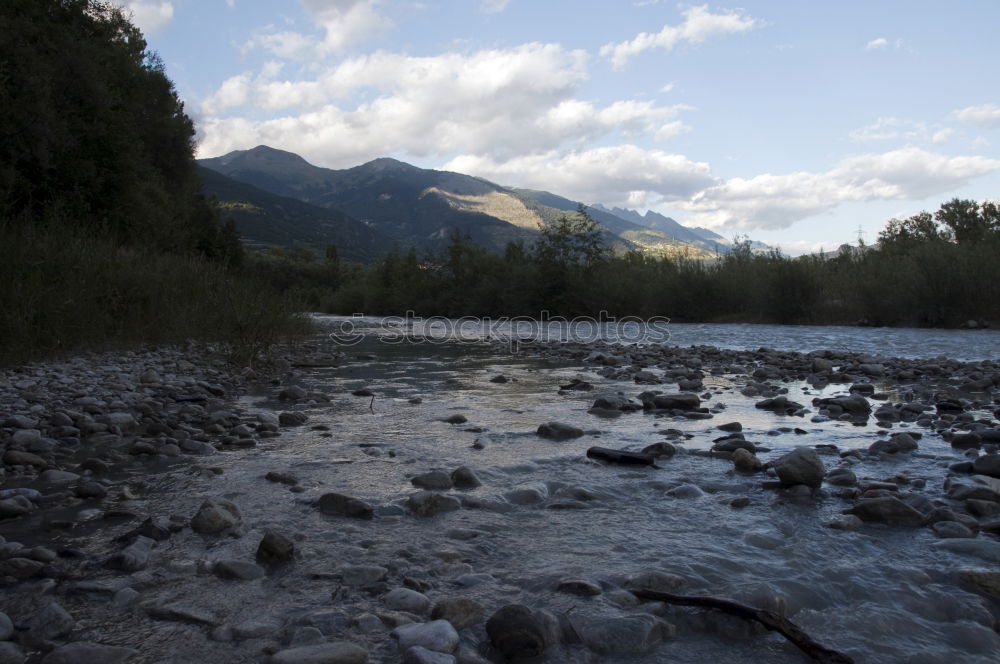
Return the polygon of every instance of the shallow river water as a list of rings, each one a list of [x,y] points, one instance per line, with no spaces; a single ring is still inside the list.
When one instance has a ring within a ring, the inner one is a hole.
[[[708,375],[704,385],[719,413],[711,420],[684,420],[638,412],[607,420],[587,412],[597,395],[619,393],[634,399],[646,386],[603,378],[579,361],[538,359],[483,343],[387,344],[370,334],[344,350],[354,359],[337,367],[301,368],[294,382],[331,400],[302,406],[310,422],[248,450],[218,454],[201,463],[216,470],[181,469],[149,481],[148,508],[189,516],[206,496],[223,495],[239,505],[249,531],[242,538],[218,540],[183,531],[161,546],[160,556],[176,555],[171,570],[191,570],[198,560],[251,556],[260,534],[269,527],[298,535],[301,559],[282,573],[240,585],[204,575],[178,576],[173,583],[178,596],[220,616],[228,624],[267,621],[280,625],[315,611],[344,611],[349,619],[380,608],[380,598],[341,586],[335,574],[345,564],[386,566],[396,580],[406,575],[427,581],[429,597],[467,596],[487,607],[483,619],[504,604],[519,603],[559,615],[589,615],[601,620],[648,608],[624,606],[616,588],[643,571],[664,571],[686,580],[677,592],[718,596],[783,611],[817,641],[850,654],[858,662],[1000,662],[997,603],[960,585],[959,570],[997,568],[997,563],[938,549],[931,529],[866,526],[847,532],[825,525],[850,504],[834,496],[798,500],[761,486],[761,476],[734,473],[730,461],[684,453],[659,461],[656,468],[622,468],[586,459],[586,450],[593,445],[637,450],[665,438],[660,433],[671,427],[691,436],[679,446],[688,450],[709,449],[723,422],[740,421],[747,439],[773,450],[759,454],[765,461],[797,446],[827,443],[844,449],[865,448],[878,438],[878,426],[780,415],[753,408],[757,399],[740,395],[746,376]],[[757,346],[797,350],[837,348],[904,356],[1000,357],[997,332],[934,332],[750,326],[672,326],[672,343]],[[664,606],[662,617],[678,626],[678,634],[642,655],[598,654],[574,644],[552,650],[543,662],[693,662],[776,663],[808,661],[779,636],[752,634],[744,622],[706,611]],[[853,467],[858,476],[884,480],[903,472],[932,498],[940,498],[947,465],[963,458],[938,436],[926,431],[918,454],[901,462],[863,461]],[[416,518],[401,507],[414,491],[410,477],[434,469],[451,471],[460,466],[472,467],[484,485],[451,494],[465,496],[465,508],[429,518]],[[261,648],[183,638],[185,626],[173,635],[150,633],[147,661],[259,661]],[[329,490],[351,495],[376,505],[376,518],[367,522],[323,515],[310,503]],[[359,634],[345,624],[343,637],[368,646],[372,662],[397,662],[399,656],[385,633]],[[538,425],[553,419],[579,426],[587,433],[576,440],[552,441],[535,435]],[[560,580],[583,578],[603,586],[603,595],[584,598],[556,591]],[[787,396],[808,405],[813,397],[845,393],[845,384],[820,389],[792,382]],[[289,409],[276,399],[278,388],[242,398],[246,409]],[[295,474],[304,493],[261,479],[270,470]],[[593,382],[595,391],[558,393],[572,378]],[[703,496],[671,498],[670,490],[685,483],[699,486]],[[473,645],[485,639],[481,623],[462,634]],[[828,470],[841,462],[834,453],[823,457]],[[448,424],[443,419],[464,414],[467,424]],[[749,497],[749,506],[735,510],[730,501]],[[373,391],[374,399],[350,394],[361,387]],[[502,373],[507,383],[490,382]]]

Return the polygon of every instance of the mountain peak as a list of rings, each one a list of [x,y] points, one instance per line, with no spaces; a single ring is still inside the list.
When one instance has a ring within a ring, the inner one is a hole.
[[[305,159],[294,153],[277,149],[264,145],[259,145],[251,149],[233,151],[218,158],[220,164],[228,164],[237,160],[251,163],[277,165],[309,165]]]

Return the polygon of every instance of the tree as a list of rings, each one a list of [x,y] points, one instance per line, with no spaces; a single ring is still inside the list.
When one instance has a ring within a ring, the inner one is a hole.
[[[934,216],[935,220],[946,227],[957,244],[969,244],[984,241],[989,235],[1000,233],[1000,219],[998,219],[996,205],[992,203],[985,203],[982,207],[982,214],[980,204],[972,200],[963,200],[955,198],[941,206]]]
[[[535,252],[540,261],[563,266],[592,266],[608,258],[609,250],[603,240],[601,227],[588,215],[586,205],[580,204],[572,216],[561,215],[556,221],[543,224],[540,229],[542,236],[535,245]]]

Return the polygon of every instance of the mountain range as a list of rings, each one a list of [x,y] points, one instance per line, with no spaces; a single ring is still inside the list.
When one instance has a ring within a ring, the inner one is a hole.
[[[503,251],[510,241],[533,242],[539,235],[540,225],[577,209],[580,203],[549,192],[505,187],[480,178],[452,172],[422,169],[391,158],[380,158],[352,168],[337,170],[313,166],[299,155],[262,145],[249,150],[238,150],[219,157],[199,160],[204,194],[216,200],[225,217],[232,217],[244,242],[251,247],[284,246],[322,252],[328,245],[335,244],[340,257],[366,263],[394,248],[438,249],[446,244],[454,230],[492,251]],[[662,255],[710,258],[729,250],[731,242],[707,229],[685,227],[671,218],[649,211],[643,216],[634,210],[590,205],[587,213],[603,227],[605,243],[617,250],[637,250]]]

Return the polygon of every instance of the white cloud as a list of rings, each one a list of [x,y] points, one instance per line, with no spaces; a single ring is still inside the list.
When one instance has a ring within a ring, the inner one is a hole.
[[[968,107],[954,112],[959,120],[982,127],[991,128],[995,128],[1000,127],[1000,106],[993,104],[986,104],[982,105]]]
[[[151,33],[169,24],[173,17],[174,10],[172,2],[159,0],[134,0],[127,3],[125,8],[132,13],[132,22],[144,33]]]
[[[601,48],[600,55],[611,58],[613,66],[617,69],[622,68],[630,58],[644,51],[654,48],[671,49],[681,42],[700,43],[714,35],[744,32],[758,26],[761,22],[748,16],[739,9],[720,14],[712,14],[706,5],[687,8],[682,12],[685,18],[684,22],[676,26],[666,25],[657,33],[641,33],[629,41],[607,44]]]
[[[830,210],[843,203],[851,201],[918,199],[950,191],[977,177],[1000,170],[1000,161],[979,156],[965,157],[949,157],[910,147],[880,154],[867,154],[845,159],[824,173],[799,172],[783,175],[766,174],[747,179],[735,178],[705,189],[687,202],[678,205],[694,213],[685,223],[731,230],[776,229],[786,228],[795,222]]]
[[[497,13],[501,12],[506,8],[510,1],[511,0],[482,0],[481,4],[482,10],[488,13]]]
[[[245,73],[228,78],[214,94],[203,101],[201,105],[201,112],[205,114],[214,115],[228,108],[245,104],[248,98],[250,75]]]
[[[675,84],[671,82],[672,83],[668,83],[661,87],[660,92],[664,93],[668,93],[672,91],[674,89],[675,85]]]
[[[576,97],[587,76],[585,51],[567,51],[558,45],[534,43],[510,49],[421,57],[383,52],[344,60],[321,71],[312,80],[281,80],[275,67],[251,81],[244,76],[231,78],[203,103],[201,155],[208,156],[263,143],[298,152],[326,166],[347,166],[388,153],[418,156],[476,154],[504,160],[517,156],[576,146],[598,139],[630,139],[649,136],[664,142],[687,128],[678,117],[689,106],[663,106],[647,100],[622,100],[600,107]],[[246,102],[270,111],[289,110],[285,117],[254,121],[214,117],[227,108]]]
[[[627,144],[566,153],[550,152],[542,154],[515,157],[504,161],[472,154],[463,155],[450,160],[443,168],[471,174],[509,185],[550,190],[565,196],[588,202],[601,202],[608,205],[636,205],[637,201],[645,202],[649,194],[667,200],[682,200],[715,183],[707,163],[690,161],[686,156],[655,150],[645,150],[634,145]]]
[[[321,37],[294,31],[280,31],[260,32],[243,45],[243,51],[262,48],[281,58],[306,60],[344,51],[350,45],[361,42],[385,30],[392,25],[392,21],[377,10],[380,0],[299,0],[321,33]]]
[[[918,140],[926,138],[928,131],[924,123],[892,117],[883,117],[878,119],[876,123],[849,132],[849,137],[855,142],[868,142],[882,140]]]
[[[931,142],[936,145],[940,145],[948,142],[955,131],[953,128],[944,128],[934,133],[931,138]]]
[[[866,50],[881,50],[886,49],[889,45],[889,40],[883,37],[879,37],[870,41],[866,44]]]

